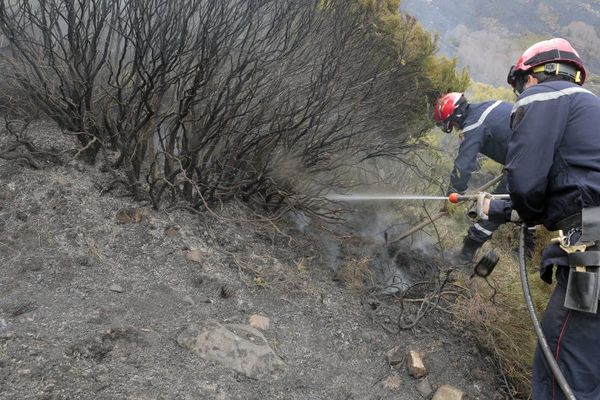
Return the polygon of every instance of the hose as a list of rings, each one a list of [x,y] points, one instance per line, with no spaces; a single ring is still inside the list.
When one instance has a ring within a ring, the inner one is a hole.
[[[539,345],[549,366],[563,393],[568,400],[576,400],[574,395],[559,367],[551,351],[541,327],[540,323],[537,317],[532,300],[525,263],[525,236],[527,227],[524,222],[521,226],[519,245],[519,262],[521,282],[528,312],[532,321]]]

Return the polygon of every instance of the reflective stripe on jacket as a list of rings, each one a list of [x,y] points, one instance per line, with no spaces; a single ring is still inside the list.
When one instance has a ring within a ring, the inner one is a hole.
[[[477,165],[477,157],[480,152],[500,164],[505,164],[508,143],[511,135],[510,122],[510,116],[512,107],[509,103],[498,101],[491,101],[480,103],[470,104],[462,133],[464,137],[460,145],[451,175],[450,183],[453,190],[462,193],[466,191],[470,177]]]
[[[514,132],[509,143],[506,168],[508,172],[508,185],[513,206],[524,221],[535,224],[542,223],[550,230],[554,230],[558,221],[580,211],[582,207],[600,205],[600,99],[590,92],[573,83],[565,81],[550,81],[530,87],[519,98],[513,109],[512,123]]]

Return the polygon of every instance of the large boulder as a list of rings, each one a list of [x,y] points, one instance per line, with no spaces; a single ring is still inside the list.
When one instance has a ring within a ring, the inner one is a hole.
[[[215,362],[253,379],[264,379],[273,375],[285,365],[268,344],[262,333],[251,326],[238,324],[231,324],[223,325],[215,321],[209,321],[200,326],[192,325],[180,334],[177,340],[180,345],[195,352],[204,360]]]

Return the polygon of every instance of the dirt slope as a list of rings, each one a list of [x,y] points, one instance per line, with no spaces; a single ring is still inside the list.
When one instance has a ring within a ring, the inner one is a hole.
[[[0,160],[0,399],[408,399],[423,399],[402,363],[393,369],[386,360],[385,353],[395,346],[422,351],[433,389],[446,383],[458,387],[475,399],[503,398],[496,391],[494,369],[464,332],[457,331],[440,315],[433,315],[412,331],[390,333],[379,322],[387,322],[375,315],[378,307],[357,292],[345,289],[333,279],[336,260],[323,247],[323,237],[300,232],[293,224],[281,225],[279,234],[272,226],[249,221],[255,219],[232,204],[219,211],[219,217],[206,213],[198,216],[182,209],[170,212],[156,211],[134,202],[117,190],[102,194],[111,179],[97,168],[70,161],[66,153],[60,156],[64,164],[39,161],[43,169],[35,170],[17,161]],[[213,362],[208,362],[177,344],[177,337],[188,325],[209,321],[246,324],[253,313],[268,317],[271,325],[263,333],[268,343],[286,364],[283,370],[267,379],[255,381]],[[69,140],[49,135],[54,129],[45,124],[37,124],[35,142],[42,148],[58,150],[70,147]],[[5,146],[10,138],[2,132],[0,146]]]

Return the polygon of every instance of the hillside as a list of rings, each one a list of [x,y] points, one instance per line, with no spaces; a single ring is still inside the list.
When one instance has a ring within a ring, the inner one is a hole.
[[[398,268],[408,285],[431,278],[439,263],[433,257],[408,247],[396,248],[392,259],[380,236],[354,237],[364,231],[366,214],[362,212],[353,230],[321,231],[306,220],[291,219],[273,224],[261,222],[237,203],[199,214],[180,209],[158,211],[131,199],[115,185],[101,164],[93,167],[70,158],[77,143],[57,134],[54,125],[38,121],[28,130],[36,147],[44,151],[28,159],[2,159],[0,168],[0,399],[283,399],[379,399],[412,400],[430,396],[432,391],[445,384],[455,385],[474,399],[502,399],[495,366],[476,346],[474,340],[455,323],[451,314],[431,312],[411,330],[399,330],[398,298],[380,295],[380,289],[354,285],[353,274],[343,276],[344,265],[359,265],[366,256],[389,268]],[[429,375],[420,381],[407,374],[405,356],[410,348],[422,352]],[[5,149],[12,139],[4,129],[0,134],[0,149]],[[420,289],[415,298],[428,295]],[[213,328],[207,336],[195,336]]]
[[[441,0],[404,0],[401,5],[401,9],[413,15],[429,30],[440,33],[440,49],[443,54],[457,57],[461,66],[467,66],[474,79],[496,85],[504,85],[508,70],[525,48],[536,41],[555,36],[564,37],[571,41],[582,57],[591,72],[600,73],[600,54],[597,50],[600,46],[600,0],[595,0],[583,2],[571,0],[561,1],[517,0],[509,3],[490,0],[470,0],[455,2],[449,2]]]

